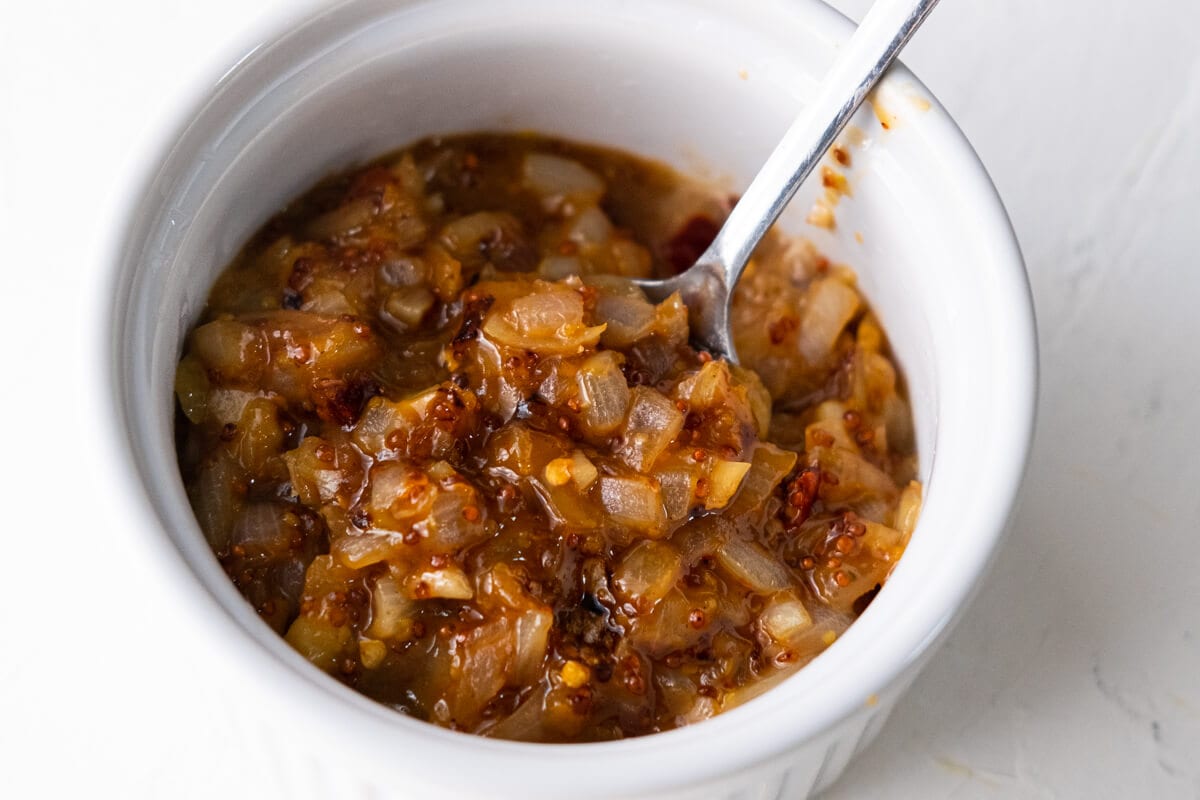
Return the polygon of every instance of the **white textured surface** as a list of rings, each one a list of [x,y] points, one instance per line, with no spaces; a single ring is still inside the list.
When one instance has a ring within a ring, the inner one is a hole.
[[[1022,509],[991,576],[960,626],[901,703],[878,739],[827,797],[1194,797],[1200,794],[1200,491],[1200,435],[1192,417],[1200,392],[1200,273],[1195,264],[1200,248],[1200,49],[1200,3],[1163,0],[1123,3],[1094,0],[945,0],[904,58],[956,117],[986,162],[1010,211],[1028,262],[1040,318],[1043,374],[1040,427]],[[59,376],[81,374],[109,202],[180,95],[226,63],[253,24],[286,0],[270,0],[257,8],[227,0],[198,4],[118,0],[105,4],[50,2],[0,6],[0,232],[9,287],[3,323],[6,375],[0,401],[8,423],[5,574],[0,584],[0,796],[98,794],[127,797],[272,796],[273,776],[236,738],[241,726],[220,703],[220,667],[171,637],[168,609],[139,607],[137,594],[111,566],[113,544],[123,555],[132,539],[108,518],[89,481],[99,462],[66,469],[35,448],[51,434],[37,419],[47,412],[69,432],[85,422],[80,384]],[[131,630],[147,642],[139,652],[113,652]],[[860,16],[867,0],[839,0],[838,7]],[[179,681],[196,687],[194,697],[172,699]],[[81,230],[61,226],[61,214],[85,219]],[[71,503],[53,499],[46,488],[75,492]],[[53,438],[59,452],[82,437]],[[188,651],[175,664],[159,656]]]

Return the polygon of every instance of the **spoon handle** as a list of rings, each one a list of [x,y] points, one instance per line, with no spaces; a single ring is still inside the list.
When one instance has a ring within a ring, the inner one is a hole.
[[[936,5],[937,0],[876,0],[824,79],[814,100],[797,117],[735,206],[709,249],[697,262],[718,263],[723,269],[726,288],[731,292],[756,246],[827,151],[853,114],[907,41]]]

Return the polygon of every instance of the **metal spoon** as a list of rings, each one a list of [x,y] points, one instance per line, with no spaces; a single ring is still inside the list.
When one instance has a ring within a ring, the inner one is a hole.
[[[894,58],[936,5],[937,0],[876,0],[821,84],[816,99],[800,113],[731,212],[710,246],[687,271],[666,280],[640,280],[636,282],[652,301],[661,301],[677,290],[690,310],[693,342],[700,347],[736,363],[737,357],[728,321],[732,292],[755,247],[823,156]]]

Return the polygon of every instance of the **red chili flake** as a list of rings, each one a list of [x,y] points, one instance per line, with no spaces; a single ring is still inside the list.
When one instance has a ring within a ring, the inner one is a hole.
[[[480,517],[480,511],[476,506],[468,505],[463,508],[462,515],[465,520],[472,523],[478,521]]]
[[[719,225],[709,217],[699,214],[690,218],[666,244],[664,258],[675,274],[683,272],[695,262],[713,242],[719,230]]]
[[[768,332],[770,340],[773,345],[781,345],[799,326],[799,319],[792,315],[787,315],[769,324],[768,328]]]
[[[788,484],[788,504],[794,511],[794,515],[791,520],[794,525],[798,525],[804,522],[810,515],[817,496],[822,474],[818,467],[806,467]]]

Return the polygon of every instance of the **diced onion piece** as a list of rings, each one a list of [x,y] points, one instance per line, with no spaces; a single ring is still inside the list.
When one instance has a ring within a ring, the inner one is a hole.
[[[582,245],[592,245],[605,244],[612,238],[613,224],[599,207],[592,205],[585,208],[571,220],[567,226],[566,234],[568,239]]]
[[[553,355],[573,355],[596,345],[605,329],[605,325],[589,326],[585,325],[583,300],[578,291],[568,285],[546,284],[539,290],[516,298],[505,304],[498,303],[486,316],[481,329],[488,338],[504,346]]]
[[[818,447],[838,447],[857,454],[860,450],[858,445],[852,437],[847,429],[844,417],[846,405],[833,401],[825,401],[817,407],[815,418],[805,429],[805,450],[812,450]]]
[[[760,436],[765,436],[770,422],[770,396],[756,373],[741,368],[722,360],[706,362],[696,373],[681,381],[674,392],[681,399],[685,400],[695,409],[723,408],[729,410],[747,425],[752,425]]]
[[[317,436],[310,436],[303,439],[298,447],[284,454],[284,460],[287,466],[292,488],[303,504],[315,507],[333,500],[341,486],[343,476],[341,471],[337,469],[335,460],[325,460],[320,457],[325,452],[334,453],[334,447]]]
[[[823,363],[831,357],[838,337],[860,308],[861,301],[857,291],[836,278],[831,277],[815,279],[806,292],[806,301],[800,325],[797,345],[802,357],[810,364]]]
[[[196,356],[188,355],[181,360],[176,372],[174,388],[182,410],[185,415],[192,424],[200,424],[206,418],[210,386],[206,371]]]
[[[583,264],[579,258],[572,256],[551,255],[542,259],[538,267],[538,273],[543,277],[550,280],[559,280],[574,275],[580,275],[583,271]]]
[[[553,615],[548,609],[540,608],[526,611],[516,618],[515,629],[516,648],[515,679],[521,684],[533,684],[541,674],[548,643],[548,638],[553,622]]]
[[[520,221],[511,214],[502,212],[482,211],[457,218],[446,225],[440,232],[440,240],[449,256],[456,262],[474,269],[481,266],[488,260],[491,253],[507,250],[517,252],[528,248]]]
[[[211,322],[196,328],[192,334],[191,351],[209,369],[221,375],[224,380],[256,384],[268,367],[268,348],[262,331],[256,327],[239,321],[226,319]]]
[[[440,598],[444,599],[467,600],[474,596],[474,590],[465,572],[459,566],[451,564],[439,569],[428,569],[411,576],[408,581],[409,591],[414,599]]]
[[[566,448],[562,440],[549,434],[531,429],[522,423],[514,422],[501,428],[488,440],[488,471],[495,476],[515,482],[521,478],[540,475],[548,462],[565,454]]]
[[[777,643],[787,645],[793,642],[802,634],[812,627],[813,619],[801,601],[797,599],[789,599],[779,602],[775,602],[767,606],[760,615],[759,623],[763,631]]]
[[[921,484],[915,481],[911,481],[902,491],[894,515],[894,527],[902,536],[906,543],[915,530],[922,503],[922,489]]]
[[[889,526],[867,520],[861,520],[866,529],[861,541],[863,545],[870,551],[876,562],[893,563],[899,559],[904,549],[905,539],[901,532]]]
[[[683,573],[683,565],[678,552],[667,542],[643,540],[632,547],[623,557],[613,573],[612,585],[617,597],[624,602],[632,603],[636,607],[647,610],[673,588]]]
[[[350,533],[334,540],[331,544],[330,552],[340,564],[351,568],[358,569],[389,560],[397,554],[397,550],[404,546],[400,534],[385,531],[373,532]]]
[[[508,716],[501,719],[492,727],[486,728],[480,732],[482,736],[512,741],[539,742],[547,738],[543,713],[545,698],[549,688],[544,684],[537,684],[530,695]]]
[[[684,725],[689,725],[697,723],[715,716],[718,712],[716,701],[712,697],[702,696],[697,698],[694,704],[686,714],[681,715],[678,719],[679,724]]]
[[[228,546],[231,526],[240,509],[242,495],[234,490],[244,479],[244,472],[233,458],[223,453],[218,453],[215,458],[203,464],[191,489],[190,496],[197,520],[206,538],[215,551],[220,552]]]
[[[422,286],[398,288],[390,293],[383,307],[384,312],[399,323],[404,328],[410,328],[418,326],[433,306],[436,299],[435,295],[428,289]]]
[[[729,508],[729,513],[737,515],[760,507],[795,466],[799,456],[793,451],[784,450],[769,443],[760,441],[756,445],[753,452],[750,469],[743,480],[739,492]]]
[[[454,662],[451,676],[452,694],[449,710],[453,718],[469,725],[475,724],[482,709],[510,680],[515,654],[515,640],[507,620],[497,619],[474,628],[461,648],[461,657]]]
[[[675,522],[685,519],[689,514],[694,504],[698,477],[695,471],[681,468],[655,470],[654,476],[659,482],[664,506],[668,519]]]
[[[639,291],[618,293],[606,291],[602,291],[597,294],[595,313],[597,318],[606,321],[607,327],[601,341],[606,347],[624,349],[648,335],[658,318],[656,307],[650,304]]]
[[[367,504],[373,526],[389,530],[406,532],[412,524],[428,517],[436,492],[436,488],[425,473],[406,462],[389,461],[378,463],[371,468]]]
[[[753,590],[764,593],[779,591],[788,588],[792,582],[791,574],[783,564],[756,544],[745,540],[735,535],[730,535],[724,540],[716,553],[719,563],[737,580]]]
[[[719,403],[728,395],[731,378],[727,362],[721,361],[711,361],[704,364],[696,373],[681,381],[677,389],[678,394],[693,406],[699,408],[706,408]]]
[[[676,586],[669,589],[666,595],[657,602],[650,613],[640,613],[635,616],[628,634],[630,642],[651,658],[660,658],[674,651],[683,650],[695,644],[708,634],[707,626],[695,627],[689,622],[693,610],[705,604],[695,597],[690,597],[680,587]]]
[[[436,492],[427,518],[413,527],[425,534],[429,547],[446,552],[457,550],[479,541],[487,536],[480,499],[475,489],[465,481],[451,481],[448,486],[444,485]]]
[[[302,615],[295,620],[289,628],[285,637],[288,643],[309,661],[326,672],[334,672],[338,661],[353,643],[352,629],[348,626],[334,626],[324,618]]]
[[[241,462],[251,475],[260,476],[266,471],[269,461],[284,450],[285,434],[279,416],[279,408],[267,398],[255,398],[246,405],[238,425],[238,454]]]
[[[652,389],[639,386],[631,391],[631,404],[623,434],[623,442],[617,454],[629,465],[640,472],[647,472],[659,456],[682,430],[685,418],[669,398]]]
[[[691,520],[674,533],[671,540],[680,553],[686,566],[693,567],[702,557],[715,557],[720,550],[726,538],[734,534],[734,525],[721,515],[705,515]]]
[[[561,290],[557,289],[531,294],[514,299],[505,313],[505,319],[519,332],[533,336],[546,336],[556,334],[564,325],[581,324],[583,320],[584,308],[582,297],[578,292],[570,289]]]
[[[424,249],[424,258],[430,274],[431,287],[439,300],[449,303],[453,301],[462,290],[465,283],[463,271],[463,263],[449,253],[445,247],[436,244],[428,246]]]
[[[369,670],[378,668],[386,658],[388,651],[387,645],[383,642],[373,639],[361,639],[359,642],[359,653],[360,659],[364,667]]]
[[[687,308],[677,291],[656,306],[653,330],[663,341],[672,346],[678,346],[686,343],[690,332]]]
[[[817,447],[810,453],[815,456],[822,471],[835,477],[837,482],[824,481],[820,484],[819,495],[825,502],[837,505],[851,503],[867,498],[887,503],[893,502],[899,492],[891,477],[858,455],[840,448]]]
[[[572,453],[572,478],[577,488],[582,491],[586,491],[597,478],[599,473],[595,466],[582,451],[577,450]]]
[[[615,522],[652,536],[661,535],[666,524],[666,518],[659,491],[649,479],[639,476],[602,476],[596,482],[599,487],[599,494],[605,510]]]
[[[558,156],[540,153],[529,153],[522,163],[522,184],[537,194],[549,207],[555,207],[565,199],[581,204],[593,204],[599,201],[605,190],[605,184],[599,176],[576,161]]]
[[[246,407],[250,402],[261,395],[258,393],[222,387],[215,387],[208,394],[207,405],[208,416],[215,422],[221,425],[232,424],[237,424],[243,415]]]
[[[676,715],[686,713],[693,705],[697,696],[697,685],[681,670],[672,669],[663,665],[655,665],[654,678],[665,706],[672,713]]]
[[[251,557],[267,557],[287,555],[293,537],[296,532],[296,526],[285,524],[283,519],[284,507],[272,502],[257,501],[248,504],[237,518],[230,533],[230,544],[241,548],[245,555]]]
[[[731,375],[736,382],[736,390],[744,396],[748,405],[756,427],[757,435],[761,438],[765,438],[768,434],[772,410],[772,402],[770,394],[757,373],[735,364],[730,364]]]
[[[589,433],[605,437],[615,431],[625,418],[630,403],[631,393],[620,366],[620,357],[612,351],[603,351],[588,358],[580,368],[577,376],[582,412],[581,421]]]
[[[751,468],[751,463],[721,460],[714,460],[709,476],[710,486],[709,491],[705,498],[705,509],[719,509],[725,507],[737,492],[744,478]]]
[[[601,523],[601,516],[591,500],[576,489],[572,483],[559,486],[553,486],[542,480],[531,480],[528,484],[541,504],[553,528],[558,529],[569,527],[577,529],[592,529]]]
[[[405,639],[410,632],[415,605],[402,591],[397,581],[388,573],[378,579],[372,591],[371,604],[372,615],[370,626],[365,630],[365,634],[375,639]]]
[[[311,239],[326,240],[354,233],[373,220],[377,212],[377,204],[374,196],[366,196],[349,201],[310,221],[305,227],[305,235]]]

